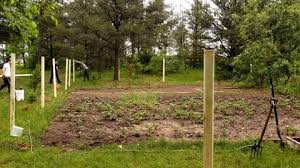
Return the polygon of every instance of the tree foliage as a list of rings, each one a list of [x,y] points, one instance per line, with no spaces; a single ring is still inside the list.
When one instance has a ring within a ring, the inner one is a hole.
[[[144,72],[157,73],[154,71],[160,71],[162,54],[178,69],[184,67],[200,68],[203,60],[203,47],[213,47],[217,49],[218,53],[216,73],[220,79],[235,79],[239,81],[246,81],[256,86],[262,85],[266,83],[267,76],[265,72],[268,65],[273,67],[276,81],[285,83],[294,80],[293,76],[299,73],[300,57],[299,53],[300,35],[300,2],[296,0],[212,0],[213,5],[201,0],[194,0],[190,9],[178,15],[162,0],[76,0],[60,5],[54,0],[2,0],[0,4],[0,30],[1,40],[18,39],[9,42],[8,50],[20,53],[28,52],[31,56],[28,62],[37,63],[41,54],[50,59],[54,57],[59,58],[69,57],[83,61],[90,67],[100,72],[106,69],[114,69],[113,80],[119,80],[120,67],[128,68],[129,72]]]

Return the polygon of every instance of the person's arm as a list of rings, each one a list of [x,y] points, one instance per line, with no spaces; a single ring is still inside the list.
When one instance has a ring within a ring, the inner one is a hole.
[[[82,64],[82,62],[81,61],[73,60],[77,63]]]
[[[74,61],[80,64],[81,64],[81,65],[83,69],[86,65],[81,61],[76,61],[76,60]]]

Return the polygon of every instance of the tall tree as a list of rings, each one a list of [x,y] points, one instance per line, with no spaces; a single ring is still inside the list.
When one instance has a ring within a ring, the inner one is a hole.
[[[140,0],[129,1],[131,0],[97,0],[97,3],[96,3],[100,10],[97,11],[98,16],[103,18],[104,26],[102,32],[99,32],[98,35],[100,37],[104,40],[112,44],[112,48],[114,53],[113,63],[114,61],[114,80],[120,80],[120,61],[122,53],[124,50],[124,44],[126,40],[127,34],[127,25],[131,20],[133,18],[137,17],[136,12],[140,6]],[[107,37],[108,34],[108,39]]]
[[[240,30],[239,29],[239,25],[241,21],[241,17],[245,14],[244,10],[247,3],[247,0],[212,0],[212,2],[216,5],[217,9],[214,13],[214,20],[212,30],[214,35],[215,43],[216,41],[219,45],[221,52],[227,56],[228,57],[234,57],[239,55],[243,50],[244,43],[241,39],[239,35]]]
[[[37,28],[37,24],[33,18],[39,14],[38,7],[38,2],[31,1],[15,0],[1,0],[0,3],[0,41],[8,41],[16,38],[20,40],[29,41],[31,37],[32,38],[36,38],[38,34]]]
[[[211,27],[212,17],[209,9],[209,5],[208,4],[204,4],[202,1],[198,0],[194,0],[191,10],[187,12],[189,21],[189,27],[191,31],[190,37],[191,41],[191,56],[193,67],[195,67],[197,63],[196,62],[198,59],[198,62],[202,63],[203,57],[203,50],[201,49],[205,48],[207,42],[210,38],[209,31]]]
[[[186,26],[186,21],[184,20],[180,20],[175,29],[174,34],[173,32],[173,37],[175,41],[175,46],[177,54],[178,57],[183,61],[185,61],[189,56],[189,47],[188,38],[189,34],[188,30]]]

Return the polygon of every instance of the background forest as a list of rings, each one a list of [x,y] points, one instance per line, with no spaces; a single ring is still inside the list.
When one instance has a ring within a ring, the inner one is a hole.
[[[219,80],[233,80],[244,86],[265,86],[267,79],[266,71],[268,64],[273,67],[276,82],[282,85],[287,85],[296,87],[299,82],[300,60],[299,50],[300,38],[300,2],[296,0],[212,0],[208,3],[200,0],[194,0],[191,9],[180,13],[176,12],[162,0],[76,0],[69,2],[50,0],[27,1],[21,0],[1,0],[0,5],[0,35],[1,41],[6,47],[2,47],[1,56],[3,58],[12,52],[16,52],[19,58],[24,60],[26,66],[34,69],[39,62],[41,56],[46,56],[46,59],[55,58],[60,60],[62,66],[65,57],[83,61],[94,71],[101,72],[109,70],[114,71],[112,79],[120,80],[120,70],[128,71],[129,75],[134,78],[138,74],[160,74],[162,58],[167,57],[167,73],[174,73],[187,69],[201,69],[203,60],[203,48],[212,47],[217,50],[217,60],[216,75]]]

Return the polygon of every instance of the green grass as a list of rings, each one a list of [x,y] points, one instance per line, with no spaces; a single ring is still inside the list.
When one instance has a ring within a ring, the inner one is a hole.
[[[85,150],[69,152],[65,152],[57,148],[39,148],[35,149],[34,153],[26,152],[20,152],[12,150],[2,150],[0,153],[0,166],[3,167],[117,167],[121,168],[126,167],[152,168],[161,167],[165,167],[176,168],[189,167],[193,168],[198,167],[202,167],[202,142],[176,142],[178,143],[162,141],[155,142],[151,141],[138,145],[130,145],[122,146],[122,149],[115,145],[109,145],[89,150]],[[220,142],[216,144],[214,167],[219,168],[227,167],[230,168],[275,168],[297,168],[300,164],[300,158],[298,153],[289,149],[285,150],[284,152],[280,151],[278,145],[270,143],[265,143],[263,153],[261,157],[250,160],[249,155],[249,150],[237,150],[246,143],[238,143]]]
[[[82,78],[82,77],[79,76],[79,73],[77,73],[77,80],[76,84],[78,88],[97,88],[106,87],[113,88],[142,87],[140,86],[147,87],[156,87],[168,85],[193,85],[200,84],[203,79],[203,72],[204,71],[200,70],[190,69],[192,70],[185,70],[175,74],[166,74],[166,82],[162,84],[162,76],[158,75],[146,74],[138,74],[133,77],[129,77],[127,71],[123,70],[121,70],[121,77],[119,82],[112,81],[113,77],[113,72],[111,71],[106,71],[101,73],[95,72],[91,72],[90,75],[90,79],[92,79],[88,82],[84,82]]]
[[[9,95],[7,92],[6,88],[0,92],[0,100],[1,104],[0,109],[0,148],[4,149],[7,148],[15,148],[17,144],[24,143],[28,143],[29,136],[29,128],[31,128],[33,139],[35,144],[39,144],[39,137],[45,130],[48,127],[49,123],[53,118],[57,110],[64,102],[66,98],[68,92],[64,92],[61,88],[55,100],[53,97],[52,85],[48,83],[50,73],[48,71],[46,74],[46,88],[45,93],[47,98],[46,99],[45,108],[43,109],[40,108],[40,85],[34,93],[30,86],[31,77],[16,77],[16,88],[22,87],[25,91],[25,101],[16,102],[16,125],[24,128],[23,135],[21,138],[10,137],[9,122]],[[26,69],[21,68],[17,68],[17,74],[24,73],[31,73],[31,71]],[[28,99],[29,96],[33,97],[37,101],[30,103]]]
[[[31,104],[26,101],[16,103],[16,124],[24,128],[24,132],[22,138],[12,137],[9,136],[9,95],[4,91],[0,92],[0,167],[10,168],[17,167],[73,167],[136,167],[143,168],[154,167],[152,168],[161,167],[179,168],[188,167],[202,167],[202,142],[181,142],[151,141],[138,144],[126,145],[121,148],[117,145],[105,145],[95,148],[91,148],[83,150],[68,152],[59,147],[45,147],[41,144],[40,137],[47,127],[57,111],[63,104],[69,93],[75,89],[80,88],[122,87],[139,86],[161,86],[160,77],[151,75],[144,75],[134,79],[123,77],[119,83],[112,82],[112,72],[104,72],[101,77],[96,73],[91,74],[95,78],[88,82],[84,82],[78,78],[76,83],[69,91],[65,92],[63,83],[58,93],[58,98],[53,99],[52,88],[48,83],[49,75],[47,71],[46,82],[46,94],[50,100],[46,102],[46,108],[41,110],[39,106],[39,88],[35,94],[30,90],[29,86],[30,78],[17,78],[17,87],[23,87],[26,91],[26,95],[30,94],[34,94],[37,98],[37,101]],[[234,150],[249,143],[243,142],[218,142],[216,145],[214,167],[220,168],[224,167],[249,168],[255,167],[260,168],[276,167],[281,168],[295,168],[300,167],[300,161],[299,152],[288,149],[284,152],[280,151],[278,145],[271,143],[264,143],[264,148],[262,157],[252,160],[249,159],[249,152]],[[167,76],[167,84],[175,85],[178,84],[197,84],[202,79],[201,72],[196,70]],[[32,133],[34,144],[34,151],[32,154],[28,149],[20,152],[19,144],[29,144],[28,130],[31,124]],[[131,96],[129,103],[136,102],[141,103],[137,96]],[[25,69],[19,69],[18,73],[27,73],[31,71]],[[155,103],[157,99],[150,96],[148,99]],[[64,82],[63,73],[60,78]]]
[[[139,94],[134,93],[130,94],[127,94],[121,97],[121,101],[120,103],[127,106],[133,106],[131,105],[141,106],[145,106],[152,107],[159,103],[158,100],[158,96],[154,94]]]

